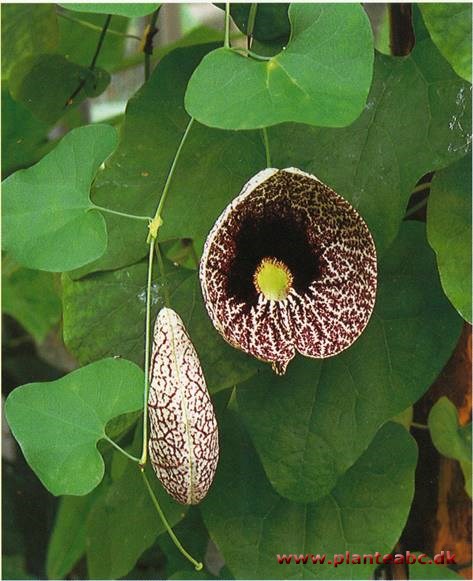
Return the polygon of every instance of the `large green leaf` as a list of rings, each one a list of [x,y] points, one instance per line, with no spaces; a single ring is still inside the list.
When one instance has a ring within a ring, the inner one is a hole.
[[[189,119],[183,107],[183,95],[190,75],[210,47],[206,45],[178,49],[166,56],[155,69],[150,79],[129,102],[118,148],[96,180],[93,198],[98,204],[138,215],[154,215],[168,173]],[[197,252],[201,250],[205,238],[218,215],[252,175],[265,166],[263,142],[257,132],[226,132],[209,129],[194,123],[182,152],[169,190],[163,217],[164,223],[160,231],[160,240],[182,237],[194,238]],[[110,244],[104,257],[78,274],[83,274],[88,271],[117,268],[138,261],[147,252],[145,223],[106,216]]]
[[[47,136],[50,129],[50,125],[35,118],[27,108],[12,99],[7,88],[2,88],[1,99],[2,123],[1,160],[2,168],[2,176],[6,177],[14,171],[31,165],[39,160],[46,151],[48,144]]]
[[[471,190],[472,173],[470,156],[465,156],[462,160],[436,173],[433,179],[428,203],[427,228],[429,242],[436,253],[441,282],[447,296],[458,311],[467,321],[472,322],[472,208]]]
[[[13,98],[21,103],[39,119],[50,124],[54,123],[59,119],[72,107],[76,107],[87,98],[100,95],[106,88],[110,81],[110,74],[101,68],[90,69],[72,62],[62,55],[56,54],[44,54],[23,59],[12,70],[9,85],[10,92]]]
[[[6,313],[18,320],[22,325],[38,342],[42,342],[53,326],[59,322],[61,315],[61,303],[54,282],[53,276],[49,273],[21,268],[6,257],[2,266],[2,312]]]
[[[63,276],[64,340],[71,352],[84,364],[109,355],[119,355],[142,365],[144,358],[144,329],[147,265],[145,261],[120,270],[93,274],[76,281]],[[166,274],[171,305],[183,318],[200,358],[209,388],[212,392],[234,385],[250,377],[258,367],[258,363],[248,356],[232,348],[220,337],[211,324],[204,308],[196,272],[185,269],[169,267]],[[164,304],[164,288],[158,272],[152,288],[152,311],[153,321],[158,311]]]
[[[49,541],[48,548],[46,566],[47,575],[49,579],[63,579],[71,570],[80,558],[85,554],[86,546],[86,527],[87,519],[95,503],[102,492],[102,486],[96,488],[90,493],[84,496],[65,496],[61,499],[56,516],[53,530]]]
[[[414,473],[417,455],[415,443],[406,430],[397,424],[389,423],[380,430],[366,452],[338,483],[330,495],[312,504],[293,503],[278,496],[267,481],[259,461],[245,434],[235,422],[226,418],[223,428],[221,461],[213,487],[201,506],[203,516],[211,537],[223,554],[227,566],[237,579],[318,579],[369,579],[376,565],[339,566],[312,564],[310,555],[327,553],[327,561],[332,560],[334,553],[344,555],[345,551],[359,554],[390,551],[399,537],[407,518],[414,491]],[[309,554],[308,565],[279,564],[276,557],[284,553]]]
[[[347,128],[341,129],[310,128],[305,125],[286,124],[268,130],[273,166],[278,167],[295,166],[314,174],[333,187],[361,212],[373,233],[379,252],[383,252],[395,238],[412,191],[418,179],[428,172],[448,165],[469,151],[471,140],[471,86],[457,76],[433,44],[419,21],[416,28],[416,45],[409,57],[401,58],[376,54],[373,85],[364,111],[357,121]]]
[[[313,501],[327,494],[366,449],[380,425],[416,401],[435,379],[452,352],[460,333],[462,322],[441,291],[432,253],[425,240],[425,229],[419,222],[404,223],[399,236],[380,264],[378,296],[373,316],[366,330],[352,347],[338,356],[324,360],[298,359],[290,365],[285,376],[277,377],[270,371],[257,375],[238,388],[238,400],[241,412],[271,483],[280,494],[296,501]]]
[[[433,40],[441,52],[459,75],[471,82],[472,78],[472,8],[470,3],[420,3],[419,6],[426,25]]]
[[[353,122],[361,112],[366,101],[372,77],[373,41],[368,18],[359,4],[292,4],[289,9],[292,32],[286,49],[265,62],[245,57],[227,48],[217,49],[205,57],[192,76],[187,89],[185,101],[187,111],[200,122],[208,126],[226,129],[253,129],[288,121],[307,123],[314,125],[340,127]]]
[[[142,405],[143,371],[130,361],[115,359],[106,359],[77,370],[54,382],[33,383],[22,386],[10,393],[5,405],[6,417],[13,434],[19,443],[29,464],[49,491],[56,495],[85,495],[101,482],[104,472],[104,462],[96,446],[98,441],[106,436],[105,427],[109,420],[123,413],[140,409]]]
[[[21,170],[10,176],[3,183],[2,246],[22,265],[31,268],[57,272],[79,267],[101,256],[106,249],[107,237],[104,219],[98,211],[93,210],[89,195],[90,186],[101,163],[115,149],[117,137],[115,129],[106,125],[90,125],[73,130],[66,135],[55,148],[36,165],[26,170]]]
[[[1,24],[2,52],[1,59],[2,79],[8,77],[13,66],[24,58],[42,53],[54,52],[58,42],[58,30],[54,4],[22,4],[2,3],[1,12]]]
[[[133,3],[120,4],[116,3],[74,3],[60,4],[62,7],[72,11],[117,15],[131,18],[144,16],[151,13],[157,9],[162,4],[152,3]]]
[[[157,536],[163,533],[167,534],[146,489],[138,467],[117,452],[113,458],[111,482],[104,493],[94,505],[87,519],[87,562],[90,579],[117,579],[125,575],[131,570],[142,553],[153,544]],[[163,511],[172,527],[185,516],[188,507],[179,504],[170,498],[161,486],[149,464],[148,463],[146,473]],[[130,451],[139,454],[141,439],[141,429],[137,429],[134,445]]]

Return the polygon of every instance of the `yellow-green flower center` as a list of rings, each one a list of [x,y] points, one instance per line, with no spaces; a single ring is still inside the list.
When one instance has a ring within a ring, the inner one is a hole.
[[[256,290],[264,296],[267,300],[280,301],[286,299],[292,286],[293,278],[289,268],[283,262],[272,257],[266,257],[261,260],[253,276],[253,280]]]

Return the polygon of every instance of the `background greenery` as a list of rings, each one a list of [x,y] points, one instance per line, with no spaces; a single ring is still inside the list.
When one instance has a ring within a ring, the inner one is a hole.
[[[264,58],[246,58],[223,46],[223,13],[216,10],[219,30],[198,23],[184,4],[179,7],[184,35],[165,44],[166,20],[161,14],[152,57],[142,54],[147,25],[161,8],[156,4],[2,5],[3,346],[6,411],[3,482],[3,578],[346,578],[366,579],[393,572],[375,570],[375,565],[346,568],[277,565],[276,553],[389,552],[400,546],[420,478],[412,409],[446,365],[471,314],[471,4],[425,4],[413,7],[414,48],[403,56],[389,54],[389,19],[386,9],[373,27],[362,5],[282,4],[232,5],[232,45],[244,49],[251,33],[253,51]],[[379,290],[374,314],[365,332],[347,352],[325,361],[296,358],[283,378],[225,343],[213,328],[204,310],[196,268],[205,238],[219,214],[250,177],[266,166],[269,154],[272,167],[295,166],[317,175],[352,203],[366,220],[375,238],[379,260]],[[183,544],[208,567],[197,574],[171,544],[133,465],[110,445],[110,438],[138,455],[140,446],[147,260],[146,220],[131,220],[116,213],[153,216],[178,147],[192,114],[195,119],[172,178],[159,236],[165,278],[154,276],[151,295],[153,317],[164,303],[164,290],[185,322],[201,360],[220,426],[221,459],[211,492],[199,507],[182,507],[170,499],[150,472],[156,494]],[[443,397],[431,409],[427,426],[437,453],[460,462],[466,491],[471,495],[471,425],[460,425],[455,405]],[[409,569],[410,579],[438,578],[438,570],[416,566]],[[429,551],[424,538],[408,550]],[[145,83],[143,69],[145,57],[151,74]]]

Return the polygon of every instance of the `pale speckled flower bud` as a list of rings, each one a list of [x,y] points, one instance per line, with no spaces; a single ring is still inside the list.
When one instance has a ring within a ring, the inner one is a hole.
[[[149,452],[152,465],[159,479],[169,494],[177,501],[184,504],[197,504],[206,496],[214,477],[219,455],[218,429],[213,407],[206,385],[198,356],[179,315],[171,309],[163,308],[159,313],[155,324],[152,356],[150,370],[150,388],[148,402],[150,426]]]

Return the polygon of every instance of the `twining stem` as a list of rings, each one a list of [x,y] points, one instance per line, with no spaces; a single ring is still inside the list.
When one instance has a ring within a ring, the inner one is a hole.
[[[130,454],[125,450],[119,446],[119,445],[106,435],[105,434],[104,439],[109,443],[121,453],[134,462],[139,462],[140,459]]]
[[[96,209],[105,213],[113,214],[131,219],[150,222],[149,221],[153,218],[146,216],[139,216],[126,213],[114,210],[94,204],[92,206],[93,209]]]
[[[265,126],[264,128],[262,128],[263,139],[265,148],[266,160],[266,166],[267,168],[271,167],[271,159],[270,154],[269,141],[267,129]]]
[[[153,503],[167,531],[175,545],[182,555],[188,559],[194,566],[196,571],[199,571],[203,569],[203,564],[194,559],[184,548],[180,542],[175,535],[171,527],[166,519],[164,514],[160,506],[157,498],[152,489],[144,470],[142,470],[142,474],[144,482]]]
[[[112,15],[108,14],[103,26],[101,32],[94,55],[91,62],[89,66],[89,71],[92,72],[94,71],[96,63],[104,42],[107,31],[109,27]],[[80,92],[85,85],[88,77],[84,77],[80,82],[78,86],[74,92],[70,96],[67,100],[64,106],[65,108],[73,103],[74,99]]]
[[[411,422],[410,426],[419,429],[427,430],[429,429],[427,425],[425,425],[415,422]]]
[[[406,212],[405,217],[406,218],[410,217],[427,204],[428,198],[425,198],[413,206]]]
[[[90,71],[94,69],[99,55],[110,23],[112,15],[107,15],[107,16],[99,38],[95,53],[89,67]]]
[[[144,373],[144,397],[143,420],[143,433],[142,452],[139,465],[144,466],[147,460],[147,450],[148,412],[147,405],[149,389],[150,346],[151,311],[151,295],[152,277],[154,253],[156,238],[152,236],[150,243],[148,261],[147,287],[146,298],[145,332],[145,350]]]
[[[101,31],[102,28],[90,22],[72,16],[66,13],[58,12],[57,15],[62,18],[78,24],[85,28],[88,28],[95,31]],[[106,32],[110,35],[113,35],[125,38],[130,38],[138,41],[142,41],[140,37],[135,35],[126,33],[112,29],[108,28]]]
[[[412,190],[412,194],[420,192],[431,188],[432,182],[425,182],[419,184]]]
[[[167,177],[160,200],[154,217],[154,221],[159,222],[162,216],[162,213],[171,182],[173,176],[183,147],[186,141],[191,128],[195,119],[191,118],[188,123],[180,142]]]
[[[253,33],[258,5],[257,3],[251,3],[248,17],[247,32],[247,49],[249,50],[251,47],[253,39]]]
[[[232,51],[237,53],[241,53],[245,56],[248,56],[256,60],[265,62],[270,61],[274,58],[270,56],[268,56],[260,55],[248,49],[247,49],[240,47],[232,47]]]
[[[149,79],[151,72],[151,58],[153,53],[154,47],[153,41],[154,37],[158,31],[156,24],[159,14],[160,7],[154,11],[150,19],[150,21],[145,31],[145,35],[143,43],[143,51],[145,55],[144,62],[144,70],[145,82]]]
[[[224,46],[226,48],[230,48],[230,3],[226,1],[225,6],[225,20],[224,29],[225,29]]]
[[[151,290],[153,261],[158,233],[158,231],[162,223],[162,214],[172,178],[174,174],[179,158],[190,131],[194,120],[190,118],[175,155],[168,174],[155,215],[149,226],[148,243],[150,243],[147,282],[146,313],[145,336],[145,360],[144,399],[143,444],[140,465],[145,466],[147,459],[147,444],[148,416],[147,403],[149,390],[150,342],[151,312]]]

